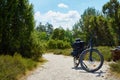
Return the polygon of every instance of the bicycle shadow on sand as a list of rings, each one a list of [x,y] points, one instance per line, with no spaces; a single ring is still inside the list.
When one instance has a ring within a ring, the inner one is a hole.
[[[76,70],[80,70],[80,73],[84,73],[95,74],[97,78],[98,77],[105,77],[102,75],[106,74],[106,72],[101,70],[99,70],[95,72],[87,72],[80,67],[74,68],[76,67],[72,67],[72,69]]]
[[[72,67],[72,69],[77,70],[84,70],[80,67]]]

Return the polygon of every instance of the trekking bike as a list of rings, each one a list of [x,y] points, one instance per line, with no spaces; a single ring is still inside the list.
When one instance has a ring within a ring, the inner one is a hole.
[[[80,52],[78,56],[74,56],[73,61],[74,59],[74,67],[77,68],[80,63],[82,69],[88,72],[94,72],[98,70],[102,67],[104,60],[103,56],[97,48],[96,50],[93,46],[93,38],[92,36],[89,42],[89,45],[85,48],[87,49],[84,49],[81,53]]]

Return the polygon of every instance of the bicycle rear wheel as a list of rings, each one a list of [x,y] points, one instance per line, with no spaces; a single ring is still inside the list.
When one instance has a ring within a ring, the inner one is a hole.
[[[73,59],[74,63],[74,67],[77,68],[79,64],[79,58],[75,56],[74,57]]]
[[[94,72],[98,70],[102,67],[104,60],[103,55],[96,49],[89,49],[84,51],[83,51],[80,57],[80,62],[82,69],[83,69],[88,72]],[[90,57],[90,53],[91,51],[91,55]]]

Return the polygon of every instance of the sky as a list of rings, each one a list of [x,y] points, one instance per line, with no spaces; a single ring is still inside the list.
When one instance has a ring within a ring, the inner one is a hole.
[[[36,23],[37,26],[41,21],[43,23],[41,24],[46,24],[47,22],[53,25],[54,27],[55,28],[60,27],[60,26],[64,28],[65,29],[70,28],[68,29],[72,29],[72,26],[78,21],[85,10],[86,9],[89,7],[92,7],[96,9],[97,10],[102,11],[102,6],[110,0],[29,0],[29,2],[33,4],[34,8],[34,16]],[[119,1],[120,3],[120,0],[118,0]]]

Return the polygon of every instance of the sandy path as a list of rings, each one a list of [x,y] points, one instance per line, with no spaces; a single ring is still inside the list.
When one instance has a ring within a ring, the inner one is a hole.
[[[79,68],[77,70],[73,68],[73,58],[71,57],[59,55],[47,54],[46,53],[43,57],[47,59],[49,61],[46,63],[41,67],[39,67],[25,79],[28,80],[114,80],[108,77],[105,76],[108,75],[108,71],[109,67],[107,64],[108,63],[104,63],[103,67],[98,71],[94,73],[89,73],[81,69],[79,65]]]

